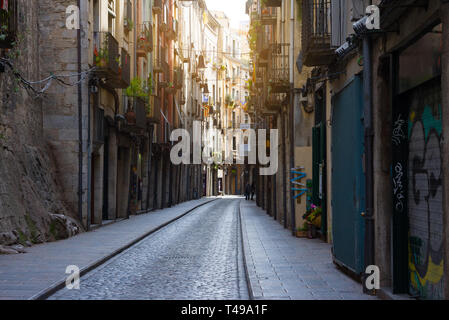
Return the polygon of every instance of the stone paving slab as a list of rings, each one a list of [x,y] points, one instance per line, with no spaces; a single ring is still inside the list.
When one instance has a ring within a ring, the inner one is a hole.
[[[290,231],[285,229],[270,217],[252,201],[241,200],[240,208],[241,212],[244,253],[249,284],[251,298],[257,300],[374,300],[378,298],[363,294],[363,290],[361,285],[338,270],[332,261],[331,245],[317,239],[312,240],[296,238],[292,236]]]
[[[130,219],[111,224],[93,231],[81,234],[66,240],[43,244],[28,248],[26,254],[12,255],[0,255],[0,299],[13,300],[35,299],[44,298],[50,293],[64,285],[67,276],[65,272],[68,265],[77,265],[83,274],[91,270],[167,224],[183,216],[187,213],[217,199],[215,198],[204,198],[199,200],[195,200],[180,204],[174,207],[156,211],[146,214],[130,217]]]

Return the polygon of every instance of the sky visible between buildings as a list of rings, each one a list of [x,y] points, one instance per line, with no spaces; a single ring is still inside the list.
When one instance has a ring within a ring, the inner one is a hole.
[[[231,27],[236,29],[240,29],[239,28],[242,22],[249,23],[249,16],[245,12],[246,0],[206,0],[206,3],[209,10],[216,11],[223,11],[231,21]]]

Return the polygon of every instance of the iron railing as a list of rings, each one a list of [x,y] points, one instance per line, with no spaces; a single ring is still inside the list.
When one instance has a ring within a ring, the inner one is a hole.
[[[150,22],[144,22],[144,23],[137,25],[137,30],[136,28],[137,36],[137,55],[140,57],[146,57],[148,53],[153,51],[153,41],[152,26]]]
[[[145,129],[146,127],[147,101],[146,101],[142,98],[137,98],[135,99],[134,100],[134,105],[136,117],[136,126],[141,129]]]
[[[120,60],[119,55],[119,46],[117,41],[111,33],[107,32],[94,32],[93,38],[94,48],[94,64],[97,68],[97,72],[102,74],[107,77],[111,77],[115,76],[119,74],[119,64]]]
[[[276,8],[270,7],[268,8],[263,8],[259,17],[259,21],[260,21],[262,25],[272,25],[276,24],[277,18]]]
[[[330,62],[333,55],[333,51],[331,47],[332,20],[331,9],[331,0],[304,0],[302,11],[303,18],[302,37],[302,41],[305,58],[304,59],[304,65],[311,66],[324,65]]]
[[[290,44],[286,43],[279,43],[271,45],[271,64],[269,68],[269,79],[271,86],[271,92],[277,93],[289,92],[290,73],[289,56],[289,52]]]
[[[117,87],[118,88],[125,88],[129,86],[131,82],[131,71],[130,73],[131,68],[130,66],[131,58],[127,51],[123,48],[121,50],[121,54],[120,61],[121,65],[119,69],[120,76],[119,81],[120,82]]]

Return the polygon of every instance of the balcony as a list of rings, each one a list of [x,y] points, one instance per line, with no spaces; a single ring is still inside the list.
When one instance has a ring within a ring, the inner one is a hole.
[[[154,1],[153,5],[152,10],[154,14],[161,14],[162,10],[162,0],[154,0]]]
[[[7,49],[11,49],[16,39],[18,24],[17,18],[18,14],[18,5],[16,0],[9,0],[9,4],[7,4],[7,10],[0,9],[0,48]]]
[[[142,133],[142,130],[146,129],[146,122],[147,110],[148,102],[142,97],[132,97],[124,96],[124,101],[126,108],[126,112],[125,116],[127,120],[127,122],[123,129],[125,132]]]
[[[177,90],[182,89],[183,85],[184,73],[183,69],[180,67],[176,67],[174,71],[174,83]]]
[[[145,22],[142,24],[137,25],[137,30],[136,28],[137,36],[137,48],[136,53],[138,57],[147,57],[147,54],[153,51],[153,43],[152,26],[150,22]]]
[[[263,8],[260,15],[259,20],[262,25],[275,25],[277,21],[277,16],[276,9],[272,8]]]
[[[282,5],[282,0],[266,0],[265,2],[265,6],[268,7],[281,7]]]
[[[120,74],[120,59],[118,42],[111,33],[107,32],[94,32],[93,43],[94,41],[94,57],[93,55],[96,75],[107,80],[105,81],[110,83],[111,79],[116,79]]]
[[[331,12],[331,0],[304,0],[302,12],[303,19],[302,38],[304,58],[304,65],[309,66],[320,66],[329,64],[335,59],[335,53],[331,46],[331,31],[332,27]]]
[[[133,29],[133,21],[132,16],[133,18],[133,13],[132,11],[133,9],[131,0],[126,0],[125,3],[125,9],[124,22],[124,26],[125,30],[129,32],[130,31]]]
[[[288,105],[289,101],[288,100],[288,95],[282,94],[270,94],[265,101],[263,111],[264,114],[272,114],[277,113],[282,110],[283,105]]]
[[[289,52],[290,44],[286,43],[281,43],[272,45],[271,49],[271,63],[268,75],[272,93],[286,93],[290,91],[290,75],[289,56]]]

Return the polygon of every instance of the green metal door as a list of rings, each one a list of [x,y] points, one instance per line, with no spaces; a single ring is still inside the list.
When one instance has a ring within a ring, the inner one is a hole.
[[[357,75],[352,82],[333,98],[332,139],[332,210],[333,232],[333,252],[336,262],[358,274],[364,272],[364,223],[362,215],[365,209],[365,178],[363,170],[363,159],[364,147],[362,79]]]

